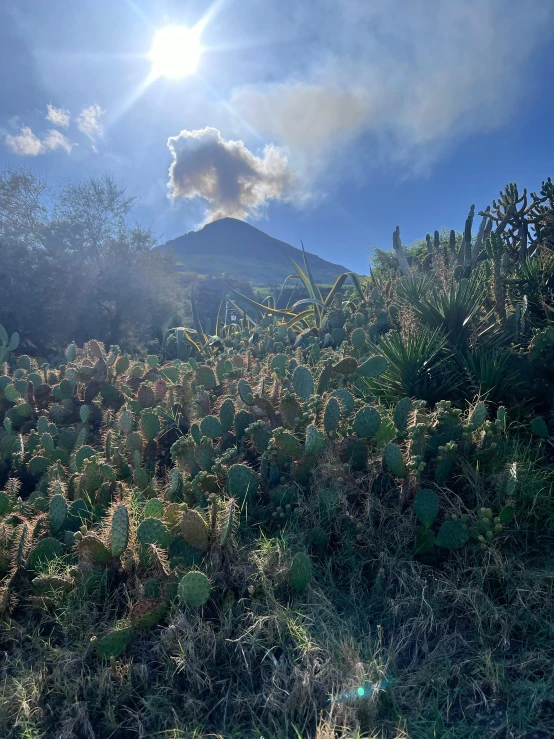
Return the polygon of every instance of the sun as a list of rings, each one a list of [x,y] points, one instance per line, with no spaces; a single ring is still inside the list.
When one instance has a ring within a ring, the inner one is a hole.
[[[150,55],[153,64],[152,77],[182,78],[193,74],[197,69],[202,50],[198,31],[181,26],[173,26],[156,31]]]

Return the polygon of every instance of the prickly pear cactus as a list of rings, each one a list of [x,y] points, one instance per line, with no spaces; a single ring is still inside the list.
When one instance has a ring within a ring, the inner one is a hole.
[[[487,412],[486,407],[484,402],[480,401],[474,407],[471,412],[469,417],[468,422],[469,429],[473,431],[478,429],[482,426],[485,421],[487,417]]]
[[[110,540],[111,554],[115,557],[120,557],[127,547],[129,538],[129,517],[127,509],[124,504],[119,504],[114,510],[111,523],[110,534]]]
[[[365,406],[358,411],[354,420],[354,429],[357,436],[364,439],[373,437],[377,432],[381,424],[381,417],[378,411],[374,408],[370,406]]]
[[[302,446],[296,437],[291,433],[280,427],[275,429],[273,433],[273,436],[275,443],[280,450],[294,459],[299,459],[302,455]]]
[[[325,432],[329,434],[337,430],[340,420],[341,414],[338,400],[334,397],[330,397],[327,402],[325,407],[323,423]]]
[[[108,659],[112,657],[118,657],[122,655],[133,640],[134,633],[132,627],[124,627],[126,628],[115,629],[109,632],[99,640],[95,640],[97,653],[100,659]]]
[[[361,377],[376,378],[383,374],[386,370],[388,365],[386,358],[378,355],[371,357],[358,367],[357,372]]]
[[[296,592],[301,593],[305,590],[312,576],[312,564],[310,559],[305,553],[299,552],[293,558],[289,572],[289,578],[292,586]]]
[[[532,420],[531,425],[531,430],[534,435],[540,438],[545,439],[549,439],[549,433],[548,428],[544,420],[539,417],[537,417]]]
[[[209,415],[203,418],[200,423],[200,431],[202,435],[211,439],[214,439],[221,436],[223,433],[223,428],[220,422],[217,417]]]
[[[399,446],[392,442],[390,442],[384,447],[383,458],[385,467],[393,474],[398,477],[404,477],[406,474],[406,467],[404,461],[402,452]]]
[[[184,576],[179,583],[178,588],[178,597],[181,602],[191,607],[201,607],[207,603],[210,597],[210,584],[208,579],[203,573],[195,571],[191,571]]]
[[[249,385],[248,381],[243,378],[241,378],[238,383],[237,389],[239,394],[240,398],[246,405],[251,406],[254,404],[254,397],[251,386]]]
[[[66,500],[62,494],[54,494],[50,501],[49,512],[53,530],[58,531],[61,529],[65,522],[68,510],[68,505]]]
[[[403,398],[396,404],[393,415],[394,424],[399,433],[404,433],[406,432],[410,415],[413,409],[413,401],[408,397]]]
[[[345,357],[332,367],[335,374],[346,376],[353,374],[357,370],[358,366],[357,360],[353,357]]]
[[[216,376],[212,368],[207,365],[199,365],[196,371],[194,385],[201,385],[207,388],[211,389],[217,387],[217,381]]]
[[[129,613],[129,621],[133,627],[138,629],[151,628],[157,625],[167,610],[167,604],[165,601],[156,599],[149,599],[137,602],[131,609]]]
[[[167,527],[163,522],[156,518],[151,517],[143,520],[139,526],[137,532],[137,537],[140,543],[144,546],[151,544],[155,544],[163,549],[168,547],[170,542],[170,533]]]
[[[424,528],[430,528],[436,519],[439,511],[439,501],[438,497],[434,491],[429,489],[423,489],[417,492],[414,502],[414,510],[418,519]]]
[[[227,476],[227,484],[230,495],[240,501],[242,501],[247,497],[253,497],[257,491],[259,482],[256,473],[249,467],[242,464],[234,464],[229,468]]]
[[[354,397],[350,391],[345,388],[341,388],[333,392],[332,396],[337,398],[338,401],[341,408],[341,417],[346,418],[353,412],[355,405]]]
[[[365,332],[361,327],[356,327],[352,332],[351,337],[351,341],[353,348],[357,351],[361,351],[364,347],[366,343],[367,339]]]
[[[141,415],[140,424],[141,430],[147,442],[153,441],[158,435],[161,429],[161,425],[159,417],[155,412],[150,410],[146,411],[143,411]]]
[[[325,436],[319,431],[315,425],[311,424],[306,428],[306,433],[304,450],[307,455],[316,455],[321,452],[325,444]]]
[[[298,365],[294,371],[292,381],[295,393],[303,400],[308,400],[314,392],[314,382],[310,369],[302,365]]]
[[[460,520],[446,520],[442,525],[436,539],[436,543],[439,547],[453,550],[460,549],[467,543],[469,537],[469,533],[466,526]]]
[[[231,431],[234,423],[235,417],[235,409],[233,401],[228,397],[222,404],[219,411],[219,419],[223,432],[227,432]]]
[[[183,513],[180,526],[182,535],[186,542],[195,548],[201,551],[205,551],[208,547],[209,535],[208,526],[200,514],[195,510],[188,510]]]
[[[99,567],[108,565],[112,559],[112,555],[100,538],[93,534],[86,534],[77,544],[77,551],[80,560],[86,564]]]

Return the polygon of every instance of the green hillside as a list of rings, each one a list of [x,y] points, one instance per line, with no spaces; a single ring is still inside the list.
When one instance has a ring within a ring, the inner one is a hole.
[[[200,231],[191,232],[163,244],[158,249],[175,252],[179,267],[203,274],[226,273],[245,278],[253,285],[258,286],[280,283],[292,272],[291,259],[299,263],[303,262],[301,250],[274,238],[245,222],[231,218],[225,218],[205,225]],[[307,253],[314,278],[318,283],[333,284],[338,276],[348,270],[345,266],[329,262],[314,254]]]

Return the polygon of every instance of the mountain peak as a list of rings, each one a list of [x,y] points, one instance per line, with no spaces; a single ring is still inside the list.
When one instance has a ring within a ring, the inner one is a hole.
[[[225,217],[209,223],[198,231],[188,233],[167,242],[158,248],[165,250],[172,251],[177,255],[178,268],[183,271],[190,270],[205,274],[217,274],[226,273],[245,278],[255,286],[265,286],[282,283],[293,270],[290,259],[301,263],[303,258],[301,250],[287,243],[274,238],[248,223],[237,218]],[[332,284],[340,274],[349,270],[341,265],[331,263],[314,254],[306,253],[315,281],[322,284]]]

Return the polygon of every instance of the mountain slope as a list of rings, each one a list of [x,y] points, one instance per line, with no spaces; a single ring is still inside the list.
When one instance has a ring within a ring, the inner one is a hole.
[[[277,240],[247,223],[234,218],[224,218],[208,224],[196,232],[191,232],[165,243],[158,248],[175,252],[180,270],[191,270],[202,274],[219,273],[224,272],[247,278],[252,285],[263,286],[281,283],[293,270],[289,257],[302,266],[302,251],[284,242]],[[349,270],[343,266],[331,263],[314,254],[308,253],[309,264],[315,281],[321,284],[332,284],[340,274]]]

